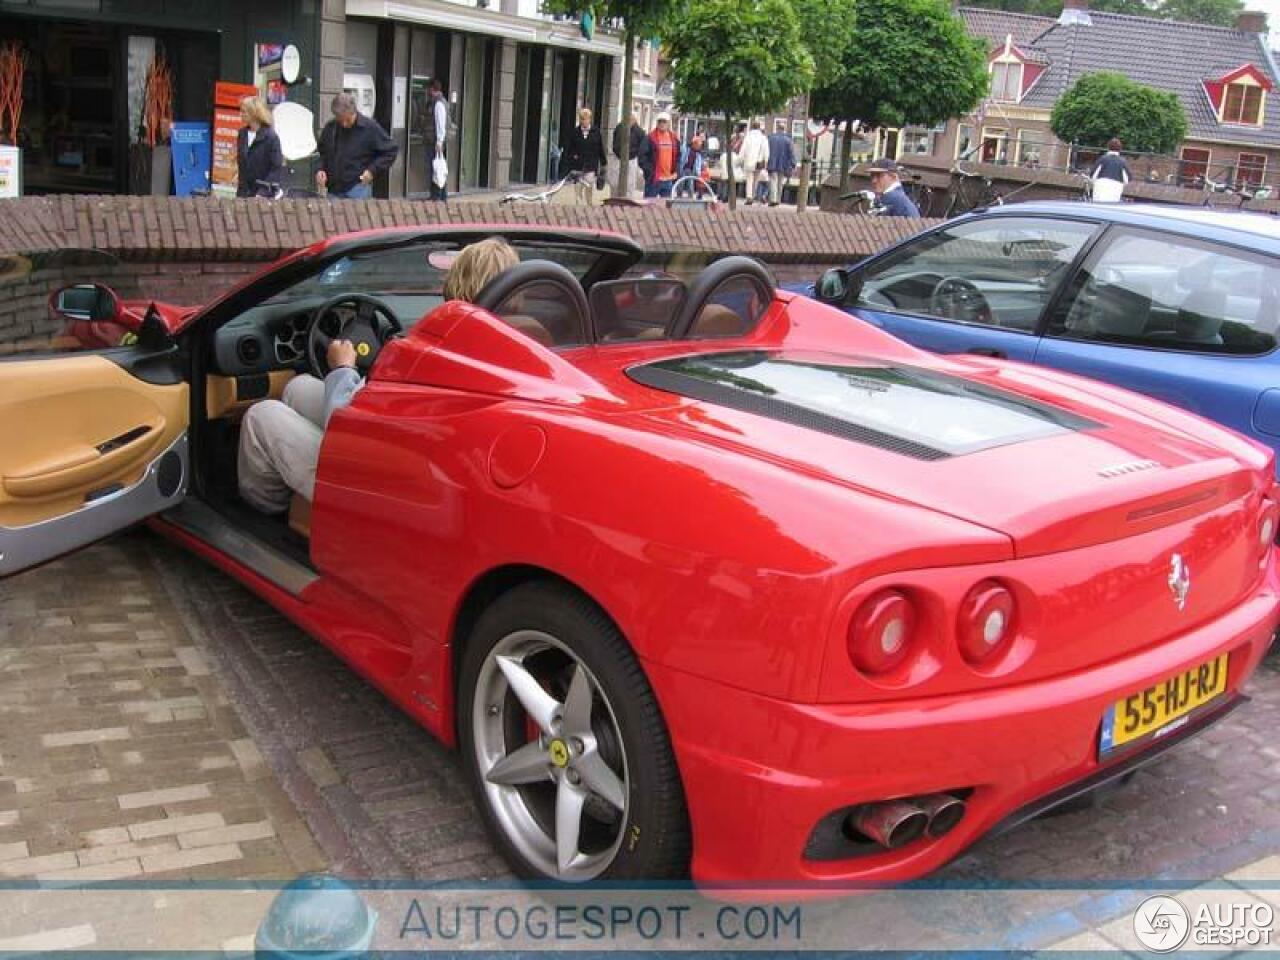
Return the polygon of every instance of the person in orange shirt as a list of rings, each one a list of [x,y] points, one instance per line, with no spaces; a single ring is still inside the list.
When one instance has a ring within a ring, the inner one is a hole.
[[[647,139],[642,149],[640,163],[645,176],[645,198],[670,197],[673,185],[677,178],[681,143],[679,138],[670,128],[670,116],[661,112],[656,119],[656,126]]]

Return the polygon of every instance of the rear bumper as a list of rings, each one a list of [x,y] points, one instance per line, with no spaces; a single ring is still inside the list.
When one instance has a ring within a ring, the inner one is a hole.
[[[703,885],[750,883],[872,885],[909,881],[935,870],[993,829],[1004,829],[1127,772],[1226,715],[1244,700],[1241,690],[1270,645],[1280,613],[1273,579],[1230,613],[1160,645],[1078,673],[977,694],[873,704],[813,705],[774,700],[646,663],[669,724],[686,791],[694,833],[693,875]],[[804,853],[815,827],[834,812],[856,804],[971,788],[966,816],[956,828],[939,839],[924,838],[894,851],[876,851],[842,859],[812,859]],[[1206,705],[1174,733],[1099,761],[1097,749],[1103,714],[1115,701],[1224,653],[1230,653],[1227,695]]]

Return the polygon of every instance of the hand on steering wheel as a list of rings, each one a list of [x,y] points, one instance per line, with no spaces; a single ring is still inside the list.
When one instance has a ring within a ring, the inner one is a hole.
[[[366,294],[343,293],[331,298],[318,308],[312,320],[307,339],[307,357],[312,373],[322,380],[330,371],[327,355],[328,347],[333,340],[345,339],[351,342],[357,354],[356,368],[362,376],[367,374],[383,344],[402,332],[401,322],[383,300]]]
[[[987,300],[974,283],[961,277],[949,276],[940,280],[935,286],[930,296],[930,311],[934,316],[973,323],[991,324],[993,320],[992,310]]]

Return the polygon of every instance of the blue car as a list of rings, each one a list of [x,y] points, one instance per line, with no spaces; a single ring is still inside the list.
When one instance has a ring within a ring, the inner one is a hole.
[[[1036,202],[998,207],[952,220],[852,266],[826,272],[811,291],[818,300],[833,303],[919,347],[942,353],[973,353],[1038,364],[1097,378],[1179,405],[1280,450],[1280,221],[1261,214],[1151,205]]]

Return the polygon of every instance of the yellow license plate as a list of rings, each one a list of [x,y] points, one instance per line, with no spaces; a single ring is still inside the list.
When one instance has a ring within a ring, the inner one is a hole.
[[[1229,654],[1223,654],[1216,658],[1116,702],[1104,715],[1099,751],[1102,755],[1158,732],[1170,733],[1171,725],[1192,711],[1226,692]]]

